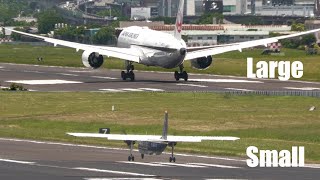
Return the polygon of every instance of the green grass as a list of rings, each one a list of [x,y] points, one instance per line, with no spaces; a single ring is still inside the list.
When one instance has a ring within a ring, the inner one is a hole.
[[[177,151],[216,155],[245,156],[246,149],[249,145],[254,145],[261,149],[291,149],[291,146],[305,146],[307,162],[320,162],[320,111],[308,112],[310,106],[320,107],[319,98],[303,97],[242,96],[228,96],[221,94],[205,93],[201,94],[191,93],[49,93],[27,92],[0,92],[0,136],[21,138],[104,145],[125,147],[124,142],[107,141],[103,139],[77,138],[65,135],[66,132],[96,132],[101,127],[110,127],[112,133],[121,133],[125,131],[129,134],[161,134],[164,111],[169,110],[169,134],[176,135],[209,135],[236,136],[242,138],[238,141],[232,142],[224,142],[182,143],[177,146]],[[115,112],[110,111],[113,104],[117,108]]]
[[[215,56],[213,65],[206,70],[200,70],[192,69],[189,61],[185,63],[185,68],[188,72],[212,74],[225,75],[246,76],[247,71],[246,64],[246,57],[253,57],[255,62],[262,60],[269,61],[273,60],[278,61],[283,60],[290,61],[294,61],[298,60],[303,62],[304,66],[304,75],[300,80],[316,81],[320,81],[320,55],[312,56],[306,55],[304,51],[291,49],[283,49],[285,56],[267,56],[261,55],[262,49],[256,49],[252,50],[246,50],[242,53],[238,52],[230,52]],[[83,67],[81,60],[81,52],[77,52],[73,49],[69,48],[45,46],[15,45],[0,45],[0,62],[7,62],[25,64],[32,64],[49,65],[60,66]],[[123,69],[124,65],[123,61],[116,60],[115,58],[107,58],[103,66],[104,68],[113,69]],[[134,66],[138,70],[163,71],[169,71],[173,72],[175,70],[155,67],[146,67],[146,66],[138,64]],[[36,57],[43,57],[45,62],[38,62]]]

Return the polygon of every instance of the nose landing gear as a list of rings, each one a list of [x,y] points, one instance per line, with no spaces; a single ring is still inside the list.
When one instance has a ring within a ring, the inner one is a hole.
[[[171,153],[171,157],[169,158],[169,162],[176,162],[176,158],[174,156],[174,146],[178,143],[174,142],[170,142],[169,144],[168,142],[168,146],[172,148]]]
[[[183,71],[184,67],[182,63],[179,67],[180,71],[181,72],[175,71],[174,75],[174,79],[175,77],[176,81],[179,81],[181,79],[185,79],[183,80],[188,81],[188,75],[186,71]]]
[[[135,75],[133,71],[134,69],[134,65],[131,64],[134,64],[130,61],[125,61],[126,71],[125,73],[125,71],[121,71],[121,77],[123,80],[130,79],[132,81],[136,80],[135,79]]]

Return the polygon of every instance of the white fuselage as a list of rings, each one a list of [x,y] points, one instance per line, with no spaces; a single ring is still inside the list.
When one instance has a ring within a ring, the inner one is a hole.
[[[165,68],[174,68],[182,64],[184,60],[186,53],[186,43],[182,39],[180,40],[176,39],[173,35],[166,33],[158,31],[152,30],[146,27],[142,27],[132,26],[133,27],[124,28],[118,37],[118,41],[117,46],[124,48],[132,48],[137,49],[141,55],[140,63],[149,66],[157,66]]]

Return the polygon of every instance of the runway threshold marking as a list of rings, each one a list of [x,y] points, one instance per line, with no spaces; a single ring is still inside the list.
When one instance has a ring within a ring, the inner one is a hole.
[[[93,78],[106,79],[113,80],[117,80],[118,78],[109,77],[99,76],[90,76]]]
[[[71,81],[55,79],[53,80],[13,80],[7,81],[5,82],[14,83],[22,84],[35,85],[47,85],[64,84],[77,84],[82,83],[84,82],[75,81]]]
[[[205,88],[209,86],[202,85],[190,84],[175,84],[178,86],[184,86],[197,87]]]
[[[200,82],[209,82],[224,83],[262,83],[264,82],[258,81],[251,81],[247,80],[233,79],[189,79],[189,81]]]
[[[21,161],[17,160],[5,159],[0,159],[0,161],[5,162],[15,163],[22,164],[35,164],[35,162]]]
[[[296,87],[284,87],[284,89],[297,90],[311,91],[314,90],[320,90],[320,88],[310,87],[304,87],[300,88]]]
[[[226,90],[230,90],[241,91],[252,92],[253,90],[246,89],[236,88],[225,88]]]
[[[139,165],[143,165],[157,167],[171,167],[168,165],[160,164],[150,163],[140,162],[126,161],[116,161],[119,163],[132,164]]]
[[[200,168],[208,168],[205,166],[198,165],[186,164],[176,163],[162,162],[155,162],[155,163],[163,165],[176,166],[185,167]]]
[[[193,165],[197,165],[211,167],[226,168],[235,168],[233,169],[242,168],[240,167],[230,166],[224,165],[214,164],[200,163],[187,163]]]
[[[156,175],[144,174],[130,172],[120,171],[107,170],[101,169],[91,168],[79,167],[75,167],[77,168],[73,168],[71,169],[78,170],[88,171],[97,172],[101,172],[115,174],[127,175],[136,176],[147,176],[151,177]]]

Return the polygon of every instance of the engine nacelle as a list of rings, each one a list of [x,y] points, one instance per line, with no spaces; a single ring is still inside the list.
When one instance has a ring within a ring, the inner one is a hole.
[[[90,67],[96,69],[102,66],[102,65],[104,61],[104,60],[103,56],[98,54],[98,53],[88,51],[84,51],[82,55],[82,62],[84,66],[89,68]]]
[[[197,69],[204,70],[208,68],[212,63],[213,62],[213,58],[210,56],[206,56],[208,57],[203,57],[191,60],[191,65],[192,67]]]

